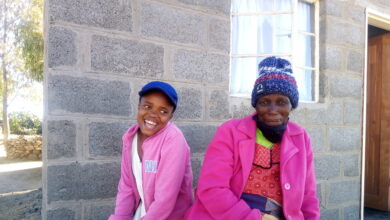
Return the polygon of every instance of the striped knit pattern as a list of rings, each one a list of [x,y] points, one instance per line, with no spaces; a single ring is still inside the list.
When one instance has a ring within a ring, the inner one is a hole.
[[[268,57],[259,63],[258,68],[258,77],[255,83],[252,93],[252,106],[255,107],[256,105],[257,99],[263,96],[271,94],[281,94],[289,97],[290,101],[292,105],[292,108],[296,108],[298,104],[299,96],[297,85],[296,81],[292,74],[291,63],[287,60],[281,58],[273,57]]]

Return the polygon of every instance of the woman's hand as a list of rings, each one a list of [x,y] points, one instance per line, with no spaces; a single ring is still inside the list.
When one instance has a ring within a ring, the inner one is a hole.
[[[278,220],[278,218],[272,215],[266,214],[265,213],[262,217],[263,220]]]

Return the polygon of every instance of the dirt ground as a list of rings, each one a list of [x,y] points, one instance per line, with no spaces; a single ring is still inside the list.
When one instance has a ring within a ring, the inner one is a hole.
[[[7,158],[3,143],[3,139],[1,136],[0,141],[0,194],[14,192],[37,189],[42,187],[42,161],[34,161],[23,159],[11,159]]]

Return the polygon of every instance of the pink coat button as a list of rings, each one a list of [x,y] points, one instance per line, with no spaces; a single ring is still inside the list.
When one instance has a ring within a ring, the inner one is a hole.
[[[291,186],[290,185],[289,183],[285,183],[284,188],[287,190],[289,190]]]

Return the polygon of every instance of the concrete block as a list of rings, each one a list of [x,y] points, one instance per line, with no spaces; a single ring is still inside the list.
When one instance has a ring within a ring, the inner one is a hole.
[[[89,206],[85,209],[84,218],[82,219],[89,220],[107,220],[109,216],[113,213],[114,213],[115,204],[114,203],[112,204],[93,204]]]
[[[320,29],[324,32],[324,36],[321,41],[323,41],[340,44],[347,44],[355,46],[363,46],[364,40],[364,25],[356,25],[349,23],[345,23],[343,19],[342,22],[333,18],[326,18],[322,21]]]
[[[110,198],[115,196],[117,191],[117,186],[120,175],[120,163],[92,163],[82,164],[75,162],[68,165],[57,165],[49,166],[47,170],[47,182],[48,190],[47,194],[49,203],[54,201],[77,200],[99,199],[106,198]]]
[[[92,70],[96,71],[113,72],[125,75],[139,77],[145,77],[160,78],[164,71],[164,66],[163,62],[164,56],[164,48],[151,43],[145,43],[137,41],[117,39],[95,35],[92,37],[91,50],[91,66]]]
[[[290,121],[292,121],[297,123],[302,124],[306,123],[306,114],[307,116],[306,110],[307,109],[303,108],[298,107],[298,108],[291,111],[289,117],[290,117]]]
[[[347,220],[357,220],[361,219],[360,216],[360,207],[357,205],[354,205],[346,207],[344,209],[344,219]]]
[[[64,158],[72,158],[76,156],[76,126],[73,121],[65,120],[56,121],[54,120],[50,120],[46,123],[48,124],[47,149],[47,159],[55,159],[63,157]]]
[[[358,158],[360,158],[358,154],[353,154],[351,155],[346,155],[342,157],[344,172],[344,176],[352,177],[357,176],[359,176],[360,170],[360,162],[359,164],[360,159]]]
[[[129,83],[118,81],[99,80],[87,78],[79,78],[62,75],[48,75],[48,104],[49,113],[64,112],[91,114],[99,114],[123,116],[129,116],[132,108],[130,102],[130,88]]]
[[[180,2],[191,5],[198,6],[211,10],[221,13],[226,14],[224,15],[229,15],[230,12],[231,2],[230,0],[226,1],[227,0],[177,0]]]
[[[365,34],[365,30],[364,23],[357,25],[346,24],[345,27],[344,32],[345,36],[349,36],[347,37],[343,37],[342,39],[347,43],[354,46],[359,47],[363,47],[364,45]]]
[[[212,19],[211,21],[210,19],[209,30],[209,46],[213,48],[225,51],[230,51],[230,29],[231,25],[229,20]]]
[[[76,215],[75,211],[67,208],[58,208],[60,209],[48,210],[47,211],[47,220],[76,220]]]
[[[245,100],[239,103],[235,104],[231,104],[231,102],[230,101],[230,105],[232,105],[231,110],[232,108],[232,118],[242,118],[251,114],[256,111],[255,110],[251,105],[249,99],[245,99]],[[230,96],[230,100],[236,98],[231,97]]]
[[[98,122],[92,122],[89,126],[89,152],[90,156],[120,156],[122,149],[122,137],[123,135],[129,127],[129,122],[116,122],[112,123]]]
[[[340,175],[340,158],[337,156],[329,155],[325,155],[327,156],[321,156],[315,157],[314,161],[315,165],[315,171],[317,179],[324,180],[333,179],[331,178],[339,177]]]
[[[165,6],[160,4],[152,4],[143,2],[141,6],[141,16],[140,20],[141,32],[143,36],[150,37],[155,37],[170,41],[192,44],[202,45],[204,41],[204,34],[202,30],[205,30],[205,22],[204,15],[192,13],[188,11],[183,11]]]
[[[320,219],[323,220],[333,220],[340,219],[339,216],[340,216],[339,211],[340,213],[339,209],[321,209],[321,215]]]
[[[211,141],[214,136],[217,126],[212,125],[194,124],[179,124],[179,126],[183,133],[187,141],[187,142],[191,148],[191,152],[194,153],[204,153],[207,147]]]
[[[348,76],[344,76],[338,75],[340,76],[330,76],[330,92],[331,96],[344,98],[345,97],[350,97],[358,99],[362,99],[362,91],[363,83],[361,78],[359,78]]]
[[[363,54],[355,51],[350,51],[348,55],[347,66],[347,70],[355,72],[362,74],[363,74],[364,60]]]
[[[344,123],[348,124],[359,125],[361,124],[362,116],[362,112],[363,110],[360,102],[345,102],[344,117]]]
[[[360,6],[352,5],[348,5],[348,7],[346,7],[346,17],[350,18],[357,23],[362,24],[364,24],[365,20],[365,8]]]
[[[334,102],[329,104],[330,105],[325,108],[313,109],[308,110],[306,114],[307,121],[308,123],[319,124],[343,124],[343,104],[341,103]]]
[[[322,36],[321,41],[329,42],[334,43],[344,43],[345,41],[345,36],[345,32],[344,30],[346,27],[345,23],[341,22],[339,22],[343,20],[336,19],[329,17],[325,17],[321,22],[320,31],[321,29]]]
[[[321,53],[320,60],[320,69],[323,70],[327,69],[328,70],[337,70],[341,71],[342,69],[345,57],[344,53],[342,48],[335,46],[330,45],[326,45],[321,47],[320,48],[320,55]]]
[[[306,126],[305,128],[308,133],[309,137],[310,137],[314,153],[315,152],[319,152],[324,150],[325,141],[324,136],[325,138],[325,129],[322,127],[314,127]]]
[[[132,31],[132,10],[131,1],[113,0],[109,1],[103,0],[49,0],[49,9],[50,21],[63,21],[83,25],[104,28],[125,31]]]
[[[330,189],[328,197],[329,204],[333,205],[337,205],[346,202],[352,202],[354,201],[359,202],[360,196],[360,185],[359,181],[344,181],[340,182],[330,183]]]
[[[191,161],[193,176],[193,187],[196,187],[198,182],[201,169],[202,165],[203,162],[201,158],[193,157],[191,157]]]
[[[220,55],[186,50],[181,49],[176,52],[174,56],[173,70],[174,76],[177,79],[185,80],[191,82],[221,83],[225,83],[228,81],[229,71],[229,56]]]
[[[378,3],[383,5],[384,6],[388,6],[389,7],[390,6],[388,1],[386,0],[378,0]]]
[[[48,35],[48,51],[47,49],[48,55],[48,67],[67,66],[74,66],[77,62],[77,52],[75,42],[76,37],[76,33],[66,28],[58,27],[50,27]]]
[[[202,117],[203,106],[202,103],[202,92],[201,90],[197,88],[192,88],[182,87],[177,89],[179,100],[177,109],[174,114],[175,119],[176,119],[182,120],[181,119],[200,120]]]
[[[226,103],[229,103],[228,97],[229,97],[228,91],[220,90],[212,90],[208,100],[209,106],[208,108],[209,112],[209,116],[211,119],[220,120],[224,119],[226,120],[230,118],[231,118],[231,114],[229,112],[229,105]]]
[[[325,1],[320,1],[320,14],[323,15],[329,15],[333,16],[342,17],[342,15],[344,8],[344,2],[342,2],[334,0],[329,0]]]
[[[361,136],[360,129],[358,128],[348,128],[336,127],[332,127],[329,129],[329,133],[330,149],[333,151],[342,151],[355,150],[361,147]]]
[[[329,88],[328,77],[326,73],[323,73],[326,71],[320,71],[319,78],[319,99],[321,102],[325,100],[329,95]]]
[[[322,186],[321,184],[317,184],[316,187],[316,194],[319,200],[320,204],[320,208],[321,208],[325,207],[325,203],[322,191]]]
[[[326,123],[335,124],[342,124],[343,107],[343,103],[333,102],[327,106],[327,110],[326,111],[322,117],[326,116]],[[319,119],[318,117],[317,120]]]

